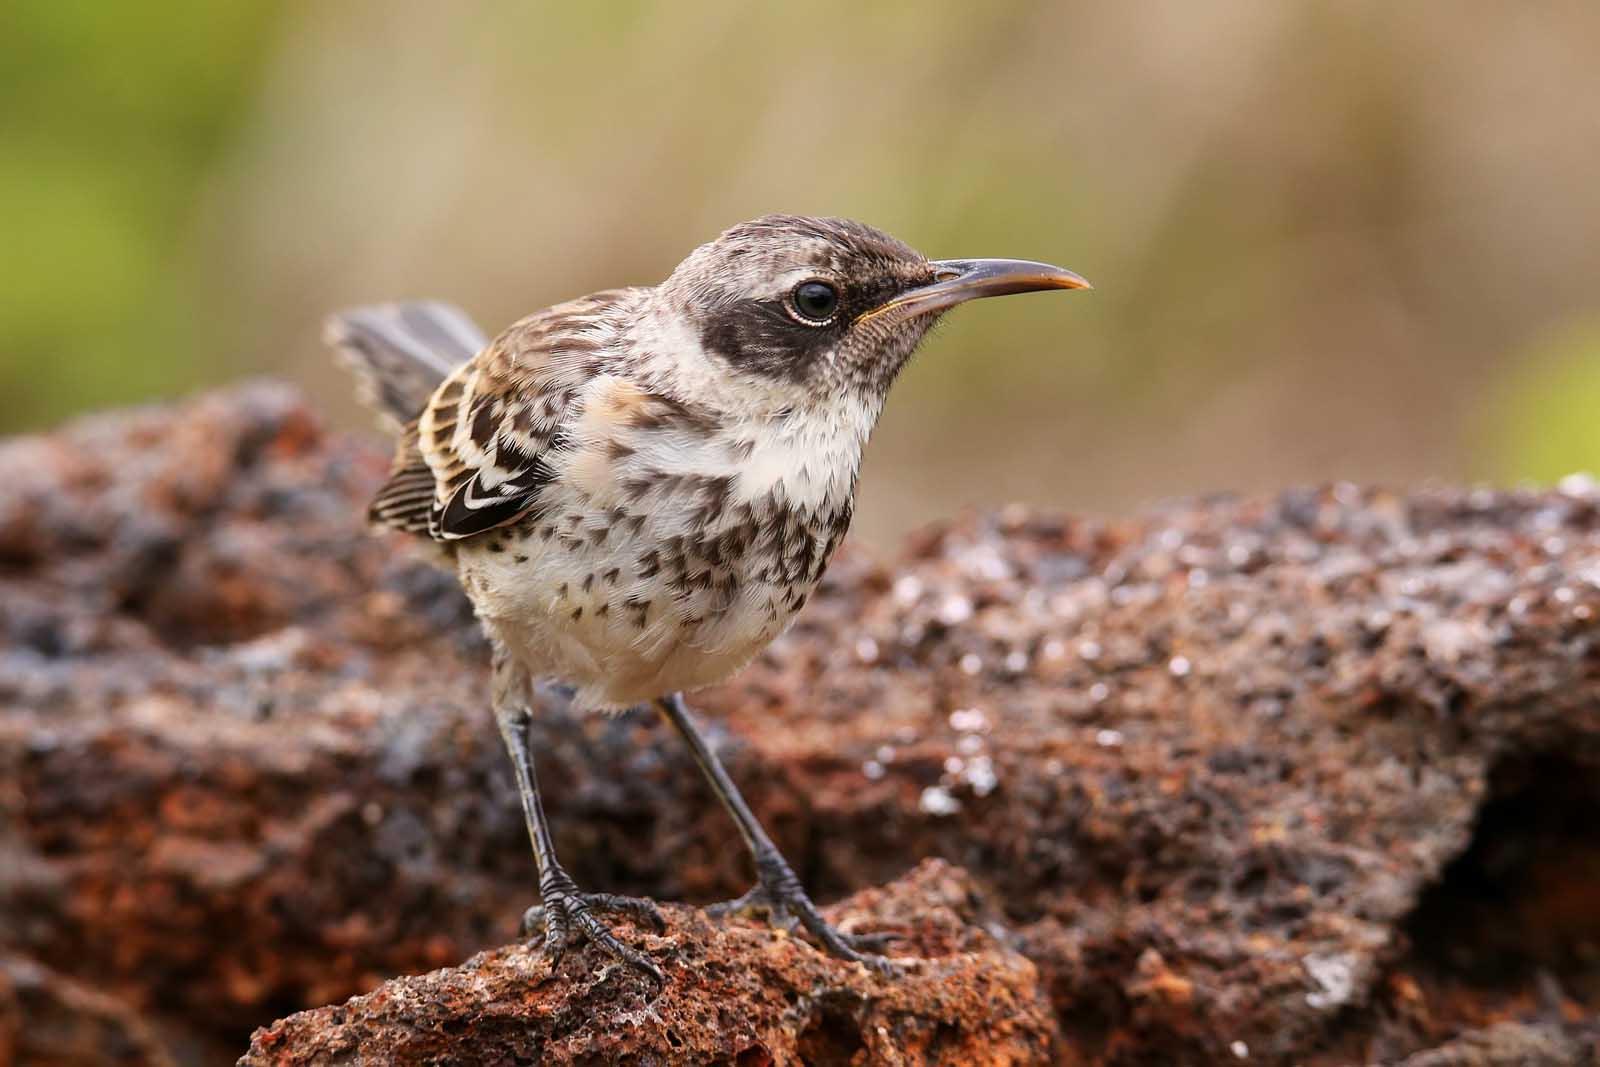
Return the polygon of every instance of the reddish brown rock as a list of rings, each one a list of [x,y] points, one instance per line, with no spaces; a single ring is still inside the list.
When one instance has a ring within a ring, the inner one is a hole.
[[[119,1001],[27,960],[0,956],[0,1063],[12,1067],[171,1067],[173,1061],[162,1043],[135,1011]]]
[[[969,869],[1041,973],[1069,1052],[1082,1063],[1395,1062],[1499,1024],[1580,1026],[1600,1015],[1600,629],[1600,497],[1575,483],[1551,493],[1299,491],[1268,500],[1217,499],[1114,523],[1008,513],[927,532],[891,563],[845,553],[796,628],[737,680],[700,697],[755,808],[822,898],[890,882],[928,855]],[[511,785],[484,703],[483,650],[460,594],[399,542],[360,530],[361,503],[385,466],[380,449],[326,434],[290,393],[256,386],[169,409],[98,419],[0,450],[0,944],[177,1024],[241,1047],[248,1028],[503,944],[532,893],[532,871]],[[553,706],[539,721],[559,850],[586,886],[703,902],[742,891],[749,876],[735,838],[676,742],[648,716],[578,719]]]
[[[906,971],[887,981],[858,965],[831,960],[809,945],[750,921],[712,922],[697,910],[670,905],[665,935],[630,930],[630,939],[659,961],[668,978],[663,987],[591,950],[569,953],[554,974],[542,957],[524,947],[492,950],[453,968],[393,981],[344,1005],[303,1012],[257,1032],[241,1065],[287,1067],[340,1064],[535,1063],[546,1065],[630,1063],[695,1063],[744,1065],[886,1063],[964,1067],[1045,1065],[1054,1062],[1054,1026],[1031,963],[973,926],[975,891],[964,874],[932,861],[883,891],[866,891],[833,910],[830,917],[846,929],[895,930],[907,938],[893,950]]]

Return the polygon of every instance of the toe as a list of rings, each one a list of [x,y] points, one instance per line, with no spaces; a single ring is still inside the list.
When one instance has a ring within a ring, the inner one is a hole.
[[[884,956],[870,953],[857,953],[856,960],[875,972],[880,976],[886,978],[896,978],[902,973],[900,966]]]
[[[626,916],[639,923],[650,926],[658,933],[666,931],[666,920],[656,903],[651,899],[600,893],[587,895],[584,899],[586,904],[592,909]]]
[[[902,935],[894,932],[885,931],[870,933],[849,933],[839,932],[840,940],[849,947],[859,952],[868,953],[879,952],[893,942],[906,940]]]
[[[652,960],[619,940],[605,925],[591,915],[586,909],[577,913],[576,921],[586,938],[609,954],[650,975],[659,983],[665,983],[665,976]]]
[[[769,902],[757,887],[735,899],[714,903],[705,907],[704,911],[713,918],[722,918],[747,915],[757,910],[764,910],[769,907]]]
[[[552,961],[552,967],[558,962],[568,945],[570,938],[570,927],[564,912],[557,910],[548,912],[544,926],[544,941],[545,951]]]
[[[800,920],[784,902],[770,895],[758,886],[737,899],[709,905],[703,910],[713,918],[741,917],[746,918],[763,917],[769,926],[789,932],[795,931],[800,924]]]
[[[544,903],[528,908],[521,919],[522,937],[534,937],[542,927],[542,951],[553,972],[573,940],[589,940],[608,954],[648,974],[663,985],[666,977],[652,960],[619,940],[606,925],[592,915],[591,910],[621,913],[660,932],[666,929],[665,919],[656,905],[647,899],[608,894],[583,894],[559,884],[544,886]]]
[[[814,907],[797,907],[799,918],[806,929],[830,955],[863,964],[885,976],[895,975],[900,971],[892,962],[871,950],[881,947],[896,935],[886,933],[857,935],[842,933],[824,920]]]

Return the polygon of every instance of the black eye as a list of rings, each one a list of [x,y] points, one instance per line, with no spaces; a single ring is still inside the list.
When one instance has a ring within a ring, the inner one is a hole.
[[[837,291],[833,285],[819,281],[806,281],[797,286],[793,292],[792,297],[794,308],[803,319],[820,324],[830,319],[837,309],[839,300]]]

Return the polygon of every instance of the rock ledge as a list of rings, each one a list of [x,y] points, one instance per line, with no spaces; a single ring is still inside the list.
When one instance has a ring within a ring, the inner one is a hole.
[[[1019,1063],[1041,1054],[1053,1026],[1060,1063],[1593,1063],[1600,1017],[1600,494],[1581,481],[1551,492],[1395,492],[1339,487],[1183,503],[1132,520],[1100,521],[1010,511],[969,517],[913,538],[892,562],[846,549],[794,629],[732,683],[699,696],[730,770],[801,875],[824,902],[869,890],[845,907],[914,915],[913,896],[934,893],[928,928],[912,931],[949,972],[949,1002],[926,976],[897,994],[842,971],[760,928],[708,926],[690,909],[674,909],[677,951],[718,959],[744,983],[759,965],[775,987],[800,995],[792,1019],[757,996],[765,982],[721,987],[674,963],[681,980],[659,1011],[688,1009],[696,997],[745,989],[749,1028],[713,1054],[827,1062],[829,1033],[863,1062],[891,1062],[877,1022],[938,1063],[940,1041],[978,1058],[980,1039]],[[263,1033],[254,1056],[289,1055],[334,1009],[294,1013],[380,992],[361,1002],[372,1041],[417,1042],[400,1009],[421,995],[485,1040],[507,1040],[494,1021],[549,1036],[644,1040],[641,1028],[603,1025],[647,1010],[646,994],[624,976],[585,978],[576,955],[560,983],[530,984],[537,963],[519,949],[437,972],[506,941],[533,892],[532,863],[493,723],[485,711],[485,650],[453,580],[360,524],[365,497],[383,476],[380,448],[322,430],[306,405],[288,390],[257,385],[0,444],[0,1052],[45,1048],[21,1030],[30,1004],[49,1004],[52,1034],[70,1033],[75,1017],[105,1037],[100,1063],[218,1063],[238,1055],[253,1029],[294,1016]],[[649,717],[579,718],[546,708],[536,725],[542,777],[561,855],[585,887],[700,903],[738,894],[750,872],[725,818],[671,733]],[[937,856],[966,871],[993,915],[957,906],[940,887],[965,877],[921,862]],[[960,997],[994,996],[1015,1030]]]
[[[831,918],[849,928],[896,930],[908,938],[894,950],[907,972],[888,981],[859,966],[830,961],[804,942],[746,921],[714,922],[695,909],[668,905],[669,930],[664,936],[628,931],[663,966],[669,980],[663,988],[589,950],[569,953],[554,974],[540,956],[520,945],[479,954],[458,967],[396,980],[342,1005],[298,1014],[257,1032],[241,1065],[287,1067],[340,1064],[529,1063],[548,1065],[619,1063],[698,1063],[735,1065],[885,1063],[920,1065],[1050,1064],[1054,1026],[1031,963],[972,925],[975,891],[965,875],[934,860],[883,891],[867,891],[833,909]]]

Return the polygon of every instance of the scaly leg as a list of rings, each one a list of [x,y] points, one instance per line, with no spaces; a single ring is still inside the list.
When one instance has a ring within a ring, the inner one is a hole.
[[[553,971],[572,939],[585,938],[610,954],[664,982],[664,975],[648,957],[620,941],[592,912],[616,912],[662,932],[666,924],[655,904],[647,899],[580,891],[557,859],[541,800],[530,739],[531,718],[524,697],[502,684],[502,671],[512,669],[504,655],[496,650],[495,715],[514,768],[523,810],[539,873],[540,904],[529,909],[523,917],[522,930],[525,937],[540,925],[544,926],[544,948]]]
[[[713,789],[736,824],[754,860],[758,878],[757,885],[739,899],[706,909],[715,915],[764,910],[775,925],[790,926],[797,921],[833,956],[860,962],[884,974],[893,975],[898,969],[886,958],[861,949],[878,948],[895,935],[848,935],[836,930],[823,919],[794,872],[759,823],[692,718],[680,692],[657,701],[664,714],[683,737]]]

